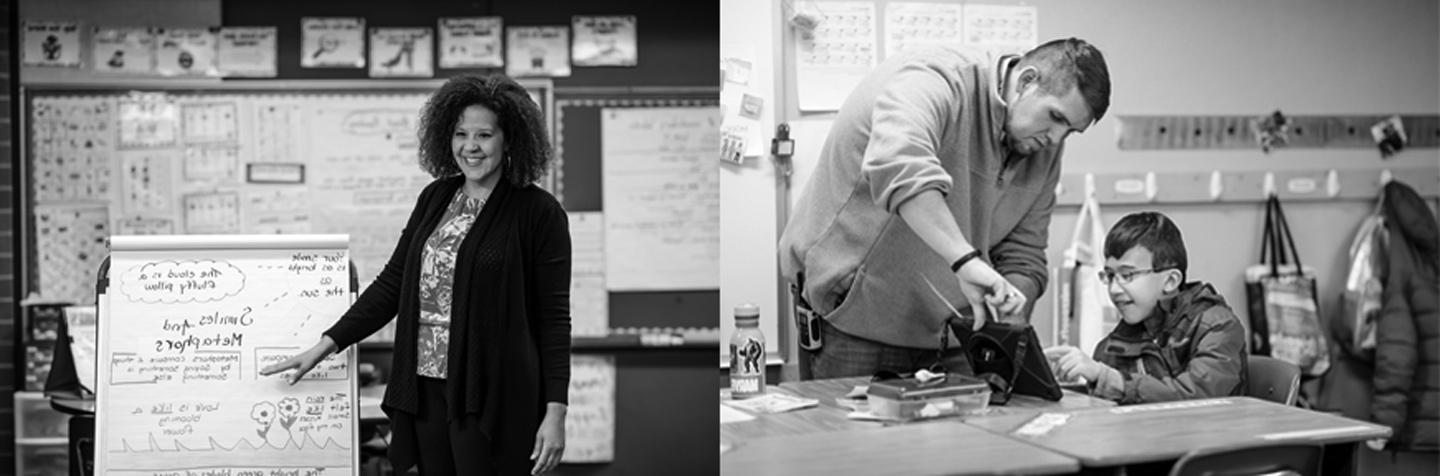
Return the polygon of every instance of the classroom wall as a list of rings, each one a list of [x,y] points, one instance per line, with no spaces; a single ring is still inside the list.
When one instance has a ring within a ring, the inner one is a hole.
[[[1387,0],[1360,3],[1337,0],[1275,0],[1263,2],[1224,2],[1095,0],[1086,2],[986,0],[985,4],[1033,5],[1039,9],[1039,40],[1075,36],[1095,44],[1105,54],[1113,81],[1112,103],[1106,118],[1067,142],[1064,174],[1135,172],[1180,172],[1357,169],[1378,172],[1385,168],[1440,168],[1440,150],[1414,148],[1384,161],[1374,149],[1281,149],[1267,155],[1257,150],[1122,151],[1117,147],[1119,115],[1262,115],[1278,109],[1291,114],[1440,114],[1440,5],[1432,0]],[[1107,227],[1125,213],[1155,209],[1173,217],[1185,234],[1191,258],[1190,277],[1212,282],[1233,306],[1244,307],[1243,268],[1258,259],[1263,203],[1101,206]],[[1322,312],[1331,312],[1341,287],[1349,241],[1363,216],[1374,206],[1368,199],[1286,203],[1287,214],[1305,265],[1317,267]],[[779,121],[789,121],[796,140],[796,171],[789,197],[793,200],[805,183],[834,113],[800,113],[796,99],[793,47],[781,39],[774,46],[787,54],[773,66],[781,77]],[[1058,263],[1072,233],[1078,207],[1059,207],[1053,216],[1047,253],[1052,266]],[[1053,288],[1037,304],[1033,321],[1044,340],[1051,340]],[[1397,179],[1436,180],[1432,175]],[[785,21],[777,14],[770,19],[773,25]]]

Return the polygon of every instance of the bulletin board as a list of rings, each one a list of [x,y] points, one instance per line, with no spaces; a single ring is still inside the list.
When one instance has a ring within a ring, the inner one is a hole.
[[[346,234],[362,287],[368,286],[390,256],[419,191],[433,179],[418,166],[416,132],[420,109],[439,81],[425,81],[387,88],[271,83],[262,89],[126,90],[27,89],[24,94],[27,111],[25,162],[26,262],[24,289],[47,299],[93,304],[93,276],[108,252],[105,244],[110,235],[193,234]],[[548,81],[524,81],[549,118],[554,94]],[[548,177],[541,185],[554,188]]]
[[[571,215],[599,212],[602,220],[613,212],[614,204],[605,203],[605,197],[614,198],[622,189],[606,191],[607,167],[612,177],[620,159],[616,136],[618,122],[650,124],[675,117],[704,118],[710,110],[715,120],[719,119],[717,94],[713,89],[650,94],[574,94],[557,96],[555,126],[558,194]],[[696,169],[688,175],[682,171],[667,175],[671,188],[695,187],[678,194],[650,197],[668,204],[671,209],[688,208],[697,213],[690,217],[689,223],[708,222],[713,230],[692,230],[693,235],[713,237],[718,251],[718,181],[715,160],[718,155],[718,122],[703,135],[697,131],[707,130],[704,123],[690,122],[683,137],[662,133],[631,136],[623,141],[634,146],[632,156],[652,157],[665,162],[664,156],[672,156]],[[714,329],[719,293],[718,282],[712,284],[686,285],[628,289],[610,289],[608,293],[609,326],[613,329]],[[637,140],[646,135],[657,138],[655,142]],[[610,266],[606,268],[607,277],[615,271]],[[610,145],[604,141],[608,133],[612,138]],[[606,236],[615,237],[614,230],[608,230]],[[607,249],[613,249],[616,243],[606,243]]]

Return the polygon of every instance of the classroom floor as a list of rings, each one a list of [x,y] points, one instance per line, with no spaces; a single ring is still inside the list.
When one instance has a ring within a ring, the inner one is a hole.
[[[1362,448],[1359,455],[1358,470],[1358,476],[1433,476],[1440,472],[1440,453],[1431,452],[1427,453],[1407,452],[1396,453],[1392,458],[1391,453],[1374,451],[1367,448]]]

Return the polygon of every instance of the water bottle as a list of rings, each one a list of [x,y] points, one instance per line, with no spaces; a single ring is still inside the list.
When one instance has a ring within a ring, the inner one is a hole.
[[[759,311],[756,305],[747,303],[737,306],[734,313],[736,329],[730,340],[730,385],[733,399],[742,399],[759,396],[765,394],[765,371],[766,355],[764,334],[758,329],[759,319]]]

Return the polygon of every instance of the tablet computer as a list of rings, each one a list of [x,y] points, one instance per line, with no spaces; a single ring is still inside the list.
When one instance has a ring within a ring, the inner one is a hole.
[[[1036,333],[1031,325],[989,321],[978,332],[973,329],[973,317],[958,317],[949,320],[950,326],[967,356],[976,376],[991,382],[993,386],[1009,386],[992,392],[992,403],[1003,403],[1008,400],[1009,393],[1017,393],[1057,401],[1061,399],[1063,392],[1052,371]],[[996,376],[1004,382],[996,381]]]

